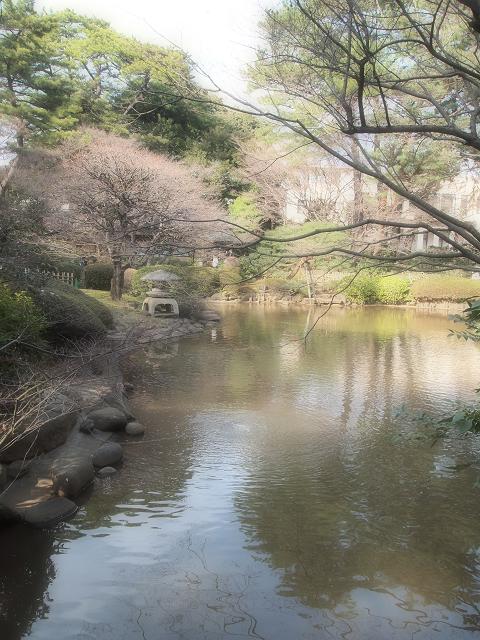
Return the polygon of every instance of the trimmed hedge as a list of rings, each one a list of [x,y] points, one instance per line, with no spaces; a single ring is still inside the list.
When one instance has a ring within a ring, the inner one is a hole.
[[[410,282],[405,278],[398,276],[358,275],[344,293],[348,300],[360,304],[400,304],[405,303],[411,300],[410,289]],[[341,290],[351,277],[341,282],[339,288]]]
[[[417,280],[413,283],[411,288],[413,297],[417,300],[424,301],[437,301],[464,302],[467,298],[476,297],[480,297],[480,280],[475,280],[468,278],[446,276],[444,277],[430,277]]]
[[[48,336],[51,341],[59,338],[74,338],[100,335],[113,326],[113,319],[110,310],[100,302],[69,285],[57,280],[49,280],[44,286],[32,294],[36,303],[43,313],[49,325]]]
[[[85,288],[104,291],[109,291],[111,287],[111,280],[113,276],[113,266],[109,263],[94,263],[86,266],[85,271]]]

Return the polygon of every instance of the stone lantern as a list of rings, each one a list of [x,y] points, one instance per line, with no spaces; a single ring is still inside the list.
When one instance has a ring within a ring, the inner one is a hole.
[[[179,309],[177,301],[171,296],[171,292],[169,288],[171,283],[182,279],[175,274],[164,270],[159,270],[146,274],[140,280],[154,283],[153,289],[149,291],[142,305],[142,310],[152,316],[157,317],[179,316]]]

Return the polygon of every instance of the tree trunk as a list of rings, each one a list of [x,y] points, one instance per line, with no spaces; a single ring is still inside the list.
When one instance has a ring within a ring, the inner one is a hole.
[[[352,223],[361,222],[364,218],[364,209],[363,186],[362,174],[358,171],[354,169],[353,174],[353,200]],[[351,156],[353,161],[360,163],[361,160],[359,151],[354,139],[351,142]]]
[[[314,293],[313,282],[311,271],[310,263],[307,259],[304,264],[305,275],[306,279],[308,297],[311,302],[314,297]]]
[[[113,268],[113,273],[111,283],[111,289],[110,291],[112,300],[120,300],[122,296],[123,280],[124,276],[124,272],[122,266],[122,261],[121,257],[117,256],[112,256]]]
[[[359,222],[363,221],[364,217],[363,185],[362,176],[359,171],[354,171],[353,184],[354,193],[353,214],[353,222]]]

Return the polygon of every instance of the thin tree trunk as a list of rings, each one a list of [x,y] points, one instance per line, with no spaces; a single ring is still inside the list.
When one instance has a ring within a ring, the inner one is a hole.
[[[124,272],[122,268],[122,261],[121,257],[117,256],[112,256],[113,268],[113,274],[111,282],[111,291],[110,291],[112,300],[120,300],[122,296],[123,280]]]
[[[358,171],[354,169],[353,174],[353,193],[354,197],[353,201],[352,222],[361,222],[364,218],[364,207],[362,174]],[[360,163],[360,154],[357,146],[354,140],[351,141],[351,154],[352,158],[355,162]]]
[[[311,271],[310,263],[307,261],[305,261],[304,266],[307,287],[308,297],[311,302],[314,297],[313,282]]]

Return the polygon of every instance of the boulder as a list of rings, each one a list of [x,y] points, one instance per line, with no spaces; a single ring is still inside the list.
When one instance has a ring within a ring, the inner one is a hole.
[[[111,476],[117,473],[117,470],[113,467],[109,466],[105,466],[97,471],[97,473],[98,477],[102,478]]]
[[[89,412],[88,419],[92,421],[93,427],[101,431],[119,431],[124,429],[127,423],[127,417],[124,412],[117,408],[108,406]]]
[[[8,477],[11,479],[19,478],[27,474],[29,465],[30,463],[26,460],[18,460],[9,464],[7,470]]]
[[[133,277],[137,271],[137,269],[133,268],[128,268],[124,271],[123,280],[123,290],[126,291],[130,290],[132,285],[132,281]]]
[[[125,428],[125,432],[129,435],[134,436],[139,436],[144,434],[145,432],[145,427],[140,423],[135,421],[133,422],[128,422]]]
[[[114,465],[121,461],[123,454],[123,450],[119,443],[112,442],[105,442],[93,455],[92,460],[94,467],[99,468]]]
[[[0,464],[0,489],[4,487],[7,483],[8,479],[7,468],[4,464]]]
[[[75,514],[78,509],[77,505],[69,499],[62,497],[54,497],[23,510],[21,513],[23,519],[26,523],[39,528],[44,528],[51,527]]]
[[[126,415],[128,420],[131,421],[135,419],[133,415],[129,410],[125,399],[121,395],[112,392],[103,397],[103,401],[102,401],[104,405],[115,408],[122,412]]]
[[[59,446],[65,442],[78,417],[78,411],[71,411],[71,412],[55,417],[44,422],[35,429],[30,430],[20,437],[16,436],[16,440],[14,436],[3,444],[0,453],[0,462],[8,463],[25,458],[32,458],[38,455],[49,451]]]
[[[59,467],[52,469],[51,474],[53,482],[53,493],[62,497],[75,498],[81,494],[93,481],[94,477],[94,470],[90,460],[80,460],[65,466]]]

